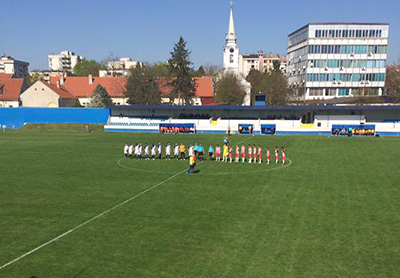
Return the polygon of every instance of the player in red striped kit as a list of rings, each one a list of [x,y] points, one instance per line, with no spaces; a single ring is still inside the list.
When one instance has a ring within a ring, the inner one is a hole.
[[[255,144],[253,146],[253,155],[254,163],[257,163],[257,148]]]
[[[258,156],[259,164],[263,163],[262,162],[262,148],[259,144],[258,149]]]
[[[246,162],[245,161],[245,146],[243,143],[241,147],[241,151],[242,163]]]
[[[235,157],[235,162],[238,163],[240,159],[239,154],[239,147],[237,144],[236,147],[235,152],[236,150]]]
[[[249,143],[248,148],[248,155],[249,163],[251,163],[252,159],[252,147]]]
[[[266,152],[267,160],[267,164],[270,164],[270,151],[268,147],[266,147]]]
[[[229,147],[229,162],[232,163],[233,155],[233,148],[231,147]]]
[[[216,149],[216,161],[220,161],[221,147],[218,145],[217,144],[215,151]]]
[[[282,164],[283,165],[285,165],[286,157],[286,155],[284,147],[282,147],[281,150]]]

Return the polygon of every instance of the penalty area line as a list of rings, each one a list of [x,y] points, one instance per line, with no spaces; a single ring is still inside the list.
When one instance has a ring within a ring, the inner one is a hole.
[[[8,262],[0,267],[0,271],[1,270],[14,263],[33,253],[54,242],[62,238],[80,228],[84,226],[110,212],[126,204],[152,190],[156,188],[170,180],[187,171],[187,169],[185,169],[175,174],[153,186],[141,192],[122,202],[107,210],[106,210],[99,214],[82,223],[75,227],[43,244]]]

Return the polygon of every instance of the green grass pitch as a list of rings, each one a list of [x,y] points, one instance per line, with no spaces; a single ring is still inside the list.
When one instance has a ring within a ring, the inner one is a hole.
[[[95,277],[348,277],[398,277],[400,261],[400,138],[347,138],[300,136],[269,137],[229,136],[232,144],[243,141],[271,147],[285,146],[288,158],[293,162],[289,167],[222,163],[206,161],[197,165],[198,173],[192,176],[185,175],[188,161],[140,161],[123,159],[122,150],[124,142],[197,142],[205,145],[222,143],[222,135],[174,135],[105,133],[97,131],[91,133],[51,130],[8,131],[0,134],[0,267],[72,229],[70,233],[1,269],[0,278]],[[73,228],[154,186],[154,188],[78,228]]]

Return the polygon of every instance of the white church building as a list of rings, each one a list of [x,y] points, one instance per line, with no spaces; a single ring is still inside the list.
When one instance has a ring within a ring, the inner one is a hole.
[[[240,81],[246,92],[246,95],[244,99],[243,105],[249,106],[251,102],[251,94],[250,96],[251,87],[250,83],[246,81],[244,77],[239,72],[239,47],[237,43],[237,37],[235,29],[233,11],[233,2],[231,2],[229,23],[228,32],[226,35],[226,42],[223,51],[223,69],[224,69],[223,73],[230,72],[236,74]]]

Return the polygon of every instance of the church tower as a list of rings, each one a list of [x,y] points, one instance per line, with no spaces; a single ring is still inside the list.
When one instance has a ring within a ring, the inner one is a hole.
[[[224,71],[233,71],[238,72],[239,60],[239,47],[237,44],[237,36],[235,30],[233,12],[233,1],[231,1],[230,15],[229,22],[228,32],[226,35],[226,43],[223,50],[224,54],[224,59],[223,63]]]

